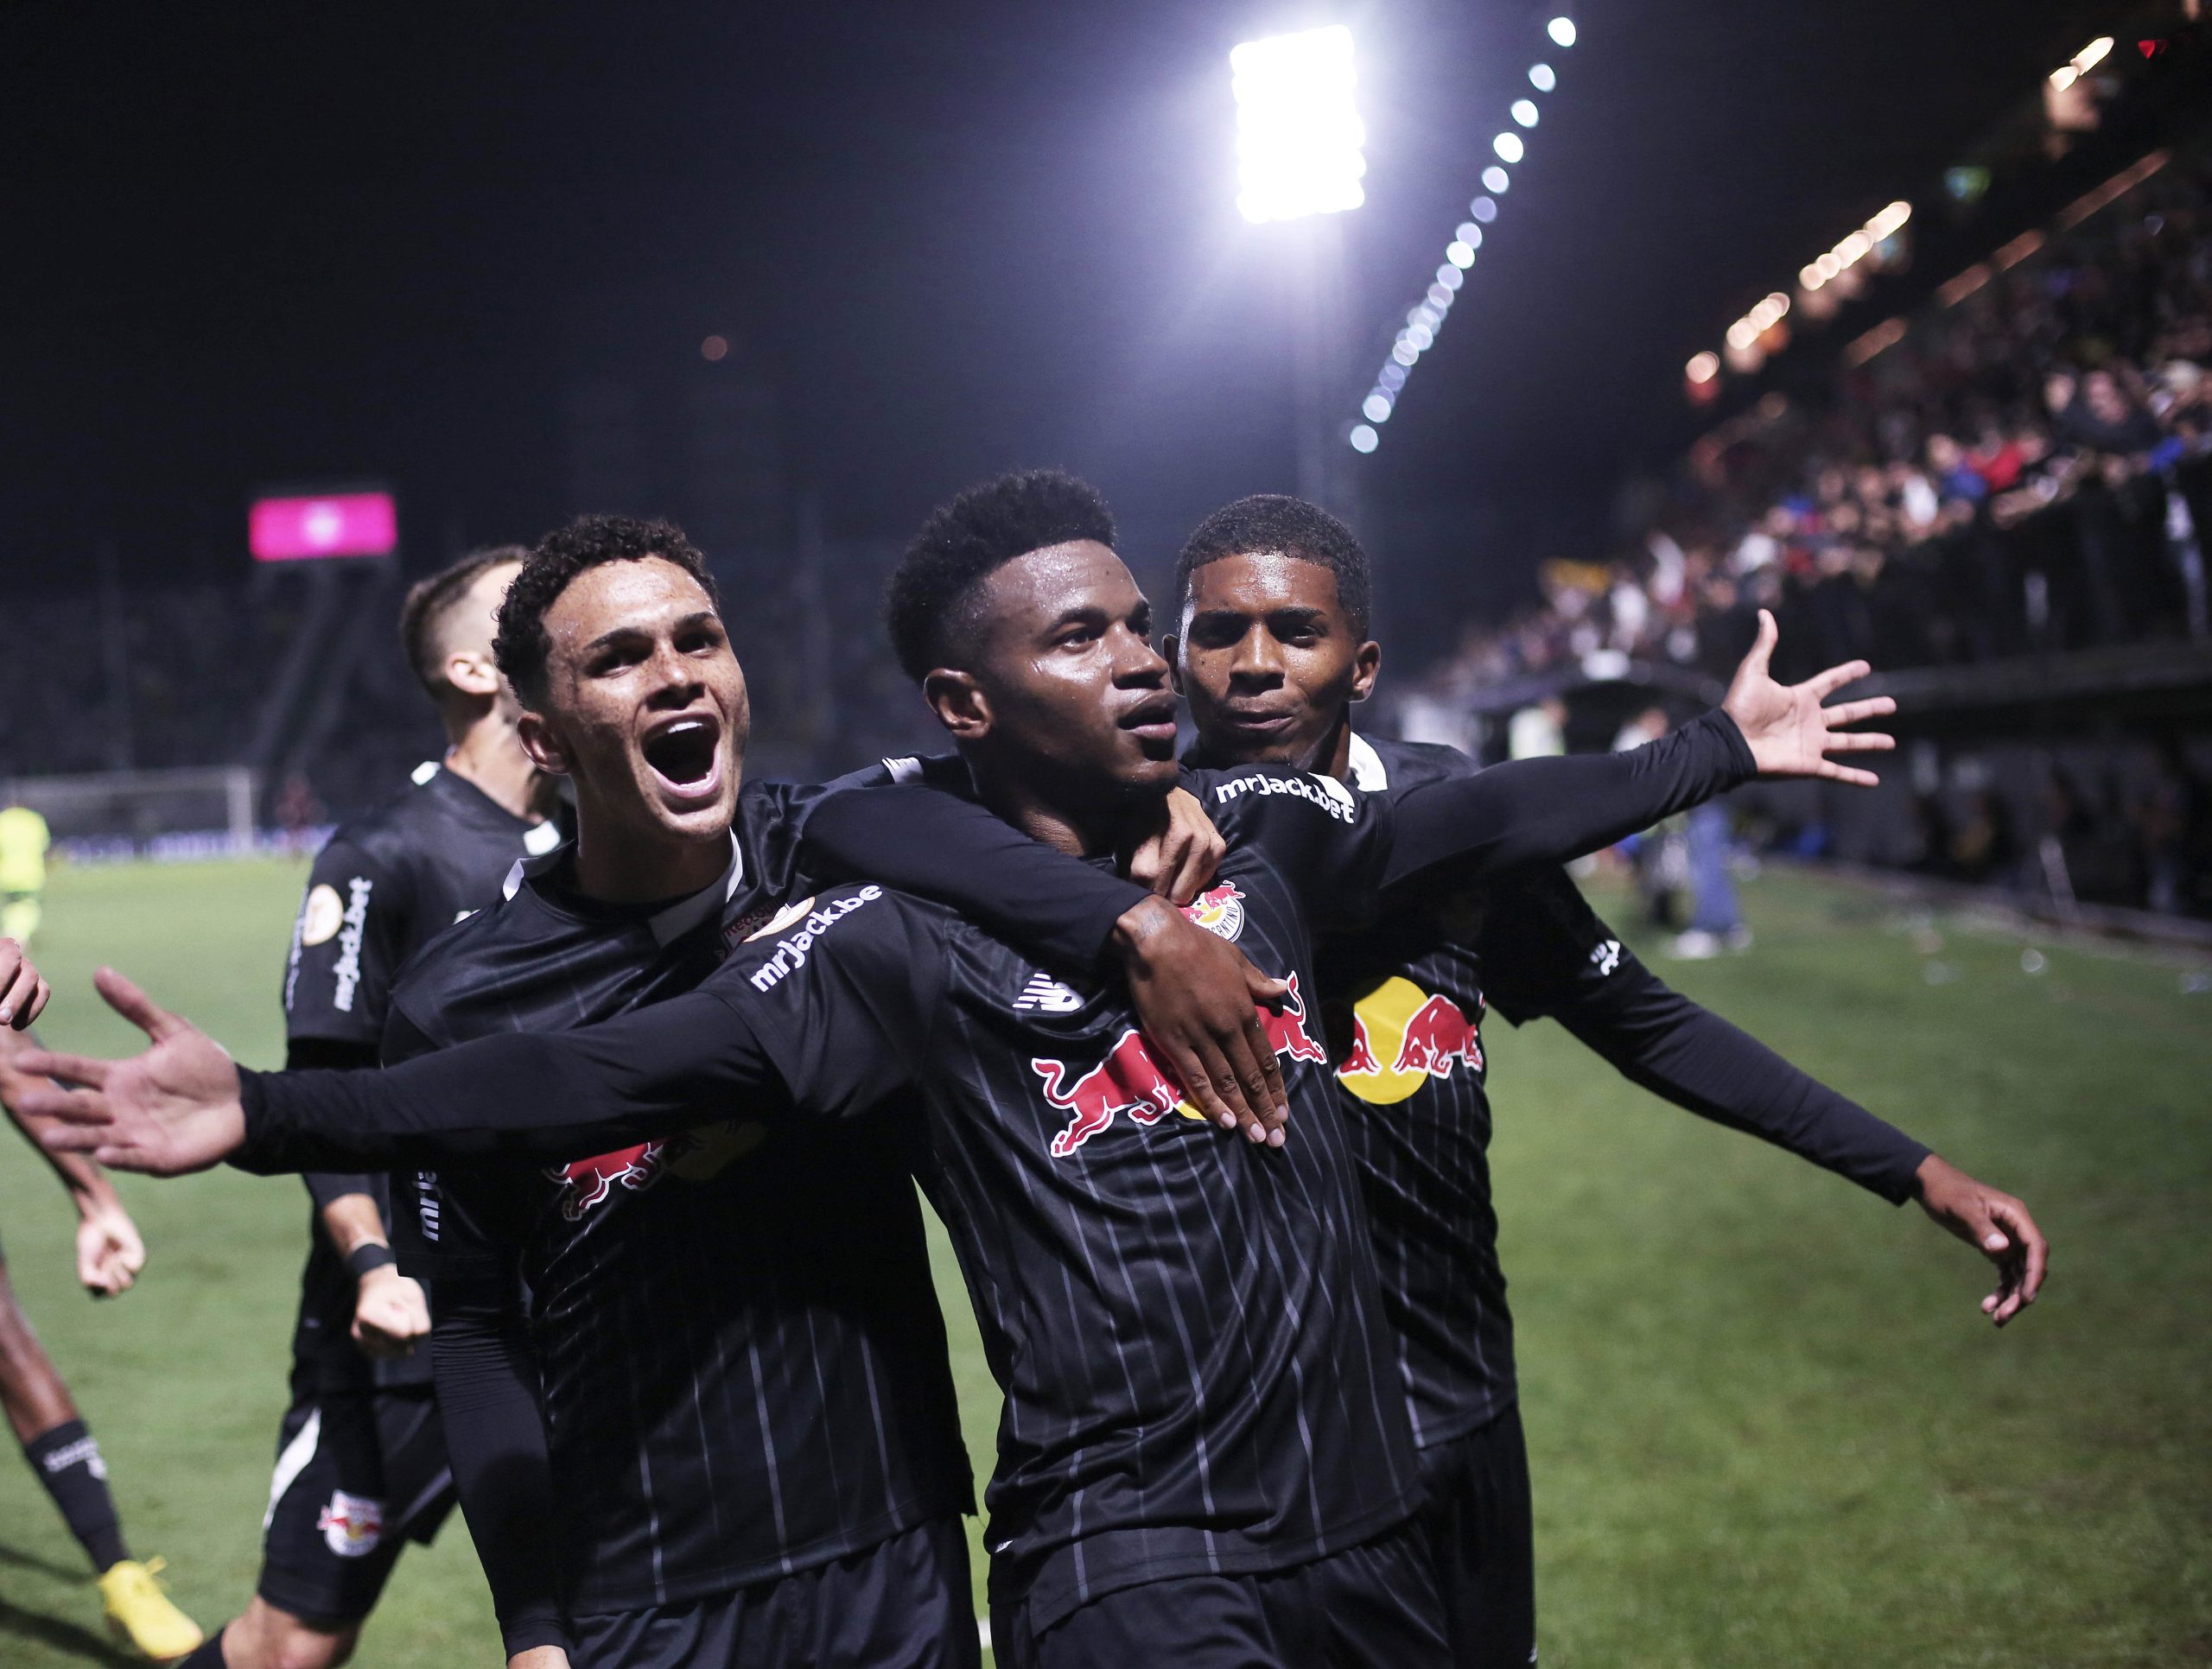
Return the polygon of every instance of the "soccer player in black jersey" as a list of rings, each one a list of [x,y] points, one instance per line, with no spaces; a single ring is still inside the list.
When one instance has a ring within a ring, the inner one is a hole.
[[[394,1267],[389,1180],[382,1173],[312,1173],[305,1178],[314,1209],[293,1351],[289,1406],[281,1426],[257,1588],[245,1611],[187,1660],[195,1669],[327,1669],[347,1659],[406,1540],[429,1541],[452,1507],[450,1477],[424,1349],[430,1319],[422,1288]],[[497,901],[502,879],[522,856],[556,843],[549,789],[516,740],[517,713],[491,655],[494,612],[524,552],[506,546],[477,552],[412,587],[403,606],[399,634],[410,665],[439,710],[449,742],[442,764],[425,764],[411,786],[379,809],[341,825],[315,858],[295,928],[283,984],[288,1065],[350,1069],[376,1065],[394,974],[412,952],[463,917]]]
[[[960,1518],[971,1490],[918,1205],[897,1132],[786,1121],[772,1130],[735,1099],[709,1126],[537,1169],[419,1177],[409,1267],[431,1280],[439,1399],[463,1499],[515,1659],[560,1647],[589,1666],[799,1661],[822,1666],[971,1665],[979,1653]],[[384,1055],[400,1061],[489,1034],[582,1025],[692,988],[799,885],[798,828],[816,790],[741,783],[749,704],[702,557],[673,526],[594,516],[549,536],[524,567],[502,606],[496,651],[524,708],[520,739],[541,769],[575,784],[578,841],[528,866],[504,903],[446,936],[396,982]],[[1154,908],[1211,955],[1224,949],[1137,887],[1121,883],[1100,908],[1049,897],[1062,860],[1028,842],[979,863],[965,841],[918,842],[887,799],[874,864],[989,915],[1032,891],[1025,940],[1077,973],[1093,974],[1105,940]],[[1224,955],[1234,1002],[1252,1008],[1236,958]]]
[[[91,1087],[40,1098],[107,1163],[168,1172],[231,1153],[264,1170],[332,1157],[508,1159],[658,1138],[734,1093],[819,1116],[896,1113],[960,1255],[1007,1402],[990,1499],[994,1635],[1002,1662],[1119,1665],[1135,1661],[1443,1664],[1440,1601],[1409,1522],[1419,1484],[1356,1176],[1315,1027],[1306,916],[1357,917],[1380,889],[1448,858],[1500,872],[1581,851],[1756,772],[1845,775],[1824,753],[1881,741],[1834,734],[1814,693],[1748,679],[1719,713],[1637,754],[1540,762],[1364,802],[1322,777],[1263,770],[1192,777],[1232,845],[1194,914],[1286,980],[1287,1000],[1262,1020],[1285,1063],[1295,1136],[1281,1149],[1237,1142],[1198,1119],[1112,987],[1061,980],[950,912],[867,885],[833,889],[773,918],[692,993],[575,1032],[482,1038],[379,1074],[251,1075],[113,974],[102,990],[156,1038],[148,1054],[124,1065],[63,1057],[43,1063]],[[1143,600],[1110,548],[1111,526],[1095,495],[1062,476],[1024,476],[979,489],[934,521],[900,575],[893,636],[973,771],[976,795],[1009,826],[1105,869],[1128,827],[1176,784],[1174,706]],[[933,790],[906,791],[917,840],[948,838]]]
[[[2046,1253],[2022,1203],[1975,1181],[1660,981],[1591,910],[1563,869],[1551,867],[1484,886],[1433,874],[1390,899],[1378,923],[1319,947],[1319,971],[1338,1084],[1376,1238],[1378,1271],[1429,1497],[1424,1512],[1458,1663],[1493,1669],[1533,1662],[1535,1647],[1529,1482],[1486,1155],[1491,1120],[1480,1025],[1490,1006],[1516,1024],[1548,1015],[1635,1081],[1693,1112],[1763,1137],[1898,1203],[1909,1198],[1999,1265],[1999,1285],[1982,1307],[2001,1326],[2034,1298]],[[1372,691],[1382,653],[1370,635],[1368,560],[1351,530],[1316,505],[1266,494],[1233,503],[1201,523],[1180,554],[1175,581],[1179,620],[1166,650],[1198,733],[1189,760],[1198,765],[1293,765],[1370,793],[1472,774],[1474,765],[1452,748],[1367,738],[1351,728],[1352,708]],[[1763,621],[1760,655],[1773,641],[1770,618]]]

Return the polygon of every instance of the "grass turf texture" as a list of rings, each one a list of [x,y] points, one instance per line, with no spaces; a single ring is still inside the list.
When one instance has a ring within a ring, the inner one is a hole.
[[[1758,947],[1743,959],[1661,968],[1675,982],[2032,1206],[2058,1248],[2050,1297],[2001,1336],[1978,1316],[1981,1263],[1920,1217],[1649,1100],[1551,1025],[1485,1027],[1500,1111],[1497,1165],[1536,1485],[1543,1656],[1549,1666],[2160,1665],[2212,1660],[2212,1475],[2204,1303],[2212,1288],[2212,994],[2185,994],[2183,970],[2155,958],[2041,942],[2043,972],[2023,971],[2023,942],[1957,919],[1907,924],[1889,904],[1838,885],[1777,874],[1747,891]],[[219,1171],[175,1184],[121,1180],[152,1253],[139,1289],[95,1306],[73,1284],[67,1206],[35,1156],[17,1146],[0,1164],[0,1216],[16,1286],[104,1446],[134,1552],[168,1555],[176,1597],[209,1627],[235,1613],[252,1583],[308,1209],[297,1185]],[[43,1034],[63,1047],[116,1050],[130,1037],[89,992],[92,967],[111,959],[257,1065],[277,1058],[280,964],[303,865],[264,862],[58,873],[38,953],[61,994]],[[45,1495],[22,1470],[0,1492],[0,1663],[28,1669],[109,1660],[95,1593]],[[497,1661],[488,1602],[458,1519],[434,1548],[405,1556],[357,1660],[379,1667]],[[973,1455],[988,1463],[996,1402],[943,1242],[938,1246]]]

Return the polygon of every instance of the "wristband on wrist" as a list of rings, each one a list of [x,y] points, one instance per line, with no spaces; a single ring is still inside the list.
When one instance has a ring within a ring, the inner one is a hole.
[[[365,1241],[346,1255],[345,1263],[349,1273],[358,1281],[375,1269],[394,1266],[397,1260],[389,1244]]]

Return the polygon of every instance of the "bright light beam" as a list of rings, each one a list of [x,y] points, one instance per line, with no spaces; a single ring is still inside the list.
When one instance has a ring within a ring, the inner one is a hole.
[[[1251,223],[1285,220],[1358,208],[1363,202],[1364,128],[1356,107],[1352,36],[1348,29],[1333,27],[1240,43],[1230,54],[1238,117],[1239,212]]]

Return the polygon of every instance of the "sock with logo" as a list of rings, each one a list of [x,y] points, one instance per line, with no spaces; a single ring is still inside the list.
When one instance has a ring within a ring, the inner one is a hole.
[[[129,1556],[106,1482],[106,1469],[97,1444],[81,1419],[70,1419],[24,1444],[25,1456],[98,1571],[104,1572]]]
[[[224,1653],[223,1640],[227,1629],[219,1629],[192,1653],[172,1666],[172,1669],[230,1669]]]

